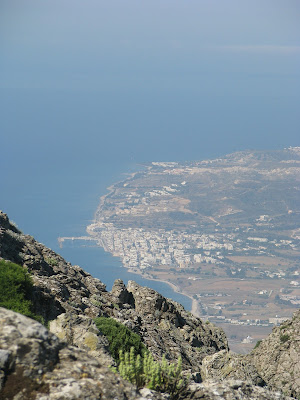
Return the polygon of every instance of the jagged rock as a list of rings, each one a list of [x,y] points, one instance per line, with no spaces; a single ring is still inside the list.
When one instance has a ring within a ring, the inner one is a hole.
[[[134,388],[111,372],[106,366],[112,362],[107,352],[107,342],[95,326],[93,319],[98,316],[112,317],[138,333],[155,358],[160,360],[163,354],[174,363],[181,354],[184,369],[197,377],[203,362],[201,371],[204,382],[199,386],[193,386],[190,397],[197,399],[247,399],[251,400],[266,399],[288,399],[281,394],[255,385],[263,384],[261,378],[274,390],[281,390],[286,394],[299,397],[300,376],[299,353],[300,312],[296,313],[293,319],[274,329],[272,334],[248,356],[238,356],[228,352],[228,345],[224,332],[210,323],[204,323],[183,308],[180,304],[168,299],[151,289],[143,287],[130,280],[127,289],[121,280],[116,281],[111,293],[107,292],[104,284],[77,266],[73,266],[51,250],[36,241],[30,236],[22,234],[9,220],[7,216],[0,211],[0,257],[25,266],[31,274],[34,282],[32,297],[34,312],[44,317],[51,327],[61,338],[76,347],[64,343],[38,323],[4,309],[0,313],[0,399],[24,399],[55,400],[68,398],[105,399],[151,399],[169,398],[147,391],[136,394]]]
[[[132,295],[133,294],[129,292],[121,279],[117,279],[114,283],[111,292],[112,295],[116,298],[117,304],[129,304],[134,305],[134,299]]]
[[[22,234],[15,226],[10,223],[8,217],[0,211],[0,225],[1,229],[0,240],[0,257],[24,266],[31,273],[34,283],[34,290],[32,294],[32,299],[34,307],[34,312],[44,317],[45,321],[52,320],[62,313],[67,312],[80,313],[95,317],[102,313],[97,305],[96,308],[91,301],[93,296],[100,296],[103,292],[107,293],[105,285],[99,280],[93,277],[78,266],[73,266],[65,261],[63,258],[42,244],[35,241],[31,236]]]
[[[2,389],[0,393],[1,400],[24,400],[35,399],[39,400],[84,399],[94,400],[99,399],[141,400],[148,397],[136,391],[134,387],[104,366],[87,352],[74,346],[69,346],[61,341],[38,322],[8,310],[0,308],[0,361]],[[152,392],[151,399],[163,399],[158,393]]]
[[[223,331],[210,324],[203,324],[201,320],[191,315],[179,304],[168,299],[151,289],[144,288],[131,280],[127,288],[121,280],[116,280],[111,293],[107,292],[104,284],[77,266],[73,266],[51,250],[36,241],[30,236],[23,234],[9,222],[8,216],[0,212],[0,224],[1,228],[0,245],[0,257],[16,262],[26,267],[33,277],[34,287],[32,298],[35,313],[43,316],[46,322],[56,319],[60,314],[74,315],[74,319],[69,319],[69,333],[74,329],[70,327],[79,315],[92,319],[98,316],[109,316],[114,318],[139,334],[156,359],[160,359],[165,352],[169,361],[177,361],[178,357],[182,356],[184,368],[190,369],[194,372],[198,372],[202,359],[207,355],[228,348],[227,340]]]
[[[286,396],[279,392],[270,391],[266,388],[259,387],[252,384],[248,382],[244,382],[240,380],[232,380],[230,379],[223,382],[217,382],[208,380],[200,384],[194,384],[189,387],[192,393],[191,399],[196,400],[264,400],[292,400],[292,398]]]
[[[212,354],[223,349],[229,350],[226,337],[223,331],[211,324],[205,324],[199,319],[195,317],[184,309],[180,304],[164,297],[152,289],[140,286],[135,281],[129,281],[127,289],[132,293],[135,303],[135,313],[139,318],[139,332],[147,346],[156,358],[160,359],[164,353],[171,360],[177,360],[180,355],[182,358],[184,367],[189,369],[193,372],[198,372],[203,358],[208,354]]]
[[[258,373],[258,372],[250,357],[236,354],[223,350],[211,356],[204,357],[201,367],[201,376],[203,381],[209,380],[222,381],[229,379],[241,380],[257,386],[265,386],[265,382]]]
[[[260,344],[257,348],[252,351],[251,356],[256,367],[259,373],[269,386],[275,389],[280,389],[288,395],[300,398],[300,310],[294,314],[292,319],[288,320],[279,326],[274,328],[271,334],[264,340]]]
[[[82,315],[68,314],[65,313],[60,315],[54,320],[49,323],[49,330],[56,335],[60,339],[67,342],[69,344],[85,350],[92,356],[101,361],[102,365],[109,367],[114,365],[114,361],[109,352],[109,344],[105,336],[102,335],[91,318]]]

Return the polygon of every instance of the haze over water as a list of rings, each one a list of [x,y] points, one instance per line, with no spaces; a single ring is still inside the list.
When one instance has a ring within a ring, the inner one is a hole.
[[[299,145],[300,57],[300,7],[298,1],[194,1],[184,2],[175,0],[143,2],[137,1],[55,0],[48,2],[33,0],[2,0],[0,7],[0,174],[0,208],[16,221],[20,228],[48,246],[66,255],[67,259],[89,270],[87,251],[58,250],[57,236],[82,235],[97,207],[100,196],[106,193],[106,187],[125,177],[121,174],[135,170],[137,163],[148,161],[179,161],[218,157],[234,151],[248,149],[273,149]]]

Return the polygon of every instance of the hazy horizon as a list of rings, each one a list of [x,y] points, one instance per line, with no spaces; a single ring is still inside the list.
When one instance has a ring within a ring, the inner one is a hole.
[[[80,207],[90,210],[97,202],[97,196],[129,166],[140,162],[193,160],[219,156],[238,150],[253,149],[275,149],[299,145],[300,4],[296,1],[188,1],[160,1],[142,2],[138,1],[54,0],[50,2],[34,0],[2,0],[0,7],[0,43],[1,183],[1,208],[27,231],[40,235],[46,225],[52,238],[67,221],[86,218],[87,211],[80,211]],[[33,228],[38,222],[41,226],[37,231]]]

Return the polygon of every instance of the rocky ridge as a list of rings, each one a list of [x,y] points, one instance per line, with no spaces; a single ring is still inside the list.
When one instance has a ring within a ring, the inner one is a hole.
[[[42,315],[46,322],[55,320],[60,315],[58,324],[50,323],[54,330],[59,326],[69,326],[66,332],[60,334],[71,344],[86,347],[82,345],[83,331],[90,331],[89,324],[93,324],[92,319],[101,316],[113,317],[141,336],[145,344],[153,353],[154,357],[160,359],[164,353],[169,360],[177,360],[181,354],[184,366],[196,373],[205,355],[224,349],[228,349],[227,340],[223,331],[210,324],[205,324],[186,310],[179,304],[168,299],[151,289],[139,285],[131,281],[126,289],[122,281],[116,280],[111,292],[106,291],[105,285],[77,266],[73,266],[57,254],[29,236],[23,234],[9,222],[8,217],[1,212],[0,217],[1,232],[0,237],[0,257],[25,266],[33,277],[35,288],[32,298],[36,314]],[[69,333],[78,325],[79,315],[82,329],[77,341],[75,335]],[[84,324],[84,320],[91,321]]]
[[[283,342],[275,331],[271,342],[264,343],[247,358],[230,354],[224,332],[211,324],[206,324],[186,311],[181,305],[168,299],[151,289],[143,287],[132,281],[126,287],[120,279],[116,281],[111,292],[106,291],[105,285],[77,266],[73,266],[54,252],[27,235],[22,234],[9,220],[5,214],[0,212],[0,257],[22,265],[31,273],[35,284],[32,298],[36,313],[43,316],[52,333],[36,322],[1,308],[0,319],[0,361],[2,390],[0,399],[17,399],[21,392],[28,399],[102,398],[133,399],[146,397],[161,398],[148,390],[138,392],[128,383],[115,375],[107,368],[114,363],[108,351],[108,342],[95,325],[93,319],[99,316],[113,317],[140,335],[143,341],[156,359],[160,359],[164,353],[169,360],[176,361],[181,354],[184,368],[193,374],[196,381],[191,387],[189,395],[196,399],[288,399],[279,391],[283,389],[285,394],[299,396],[299,340],[299,314],[289,323],[285,324],[290,339]],[[290,380],[283,384],[275,377],[282,372],[277,363],[278,354],[264,359],[265,348],[273,344],[290,373]],[[17,392],[9,392],[9,383],[19,381],[27,387],[20,386]],[[268,368],[263,367],[266,359],[268,363]],[[270,393],[269,388],[278,391]]]
[[[275,389],[280,389],[291,396],[299,398],[300,390],[300,309],[293,316],[293,318],[274,328],[271,334],[264,340],[260,344],[251,354],[252,359],[259,373],[269,386]]]
[[[98,360],[90,356],[87,352],[76,347],[69,346],[60,340],[40,324],[21,315],[5,309],[0,308],[0,366],[1,370],[0,381],[0,399],[22,399],[26,400],[33,399],[45,400],[68,399],[143,399],[143,395],[135,392],[134,387],[113,373]]]

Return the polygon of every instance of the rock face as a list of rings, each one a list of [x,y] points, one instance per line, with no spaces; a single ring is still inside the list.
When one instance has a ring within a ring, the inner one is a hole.
[[[259,345],[251,354],[244,356],[232,354],[229,350],[224,332],[209,323],[204,323],[183,308],[180,304],[165,298],[153,290],[129,281],[127,288],[121,280],[116,281],[111,292],[106,291],[105,285],[77,266],[73,266],[56,253],[37,242],[30,236],[22,234],[9,220],[7,216],[0,211],[0,257],[24,266],[31,273],[34,283],[32,298],[35,313],[43,316],[52,333],[38,323],[20,315],[0,308],[0,399],[26,399],[53,400],[68,399],[169,399],[168,395],[155,394],[147,389],[136,392],[135,388],[110,371],[108,367],[115,364],[109,353],[107,340],[95,325],[93,319],[99,316],[112,317],[140,335],[144,343],[156,359],[161,359],[163,353],[172,363],[182,356],[184,369],[192,375],[199,384],[193,383],[185,399],[226,400],[288,399],[287,395],[299,398],[300,392],[299,334],[300,330],[300,312],[296,313],[293,319],[274,329],[272,334]]]
[[[49,327],[50,331],[56,335],[60,339],[87,351],[92,356],[101,361],[102,365],[106,365],[107,367],[115,365],[115,363],[109,352],[109,344],[105,336],[102,335],[91,318],[80,315],[62,313],[56,319],[50,322]]]
[[[137,393],[134,387],[109,370],[85,351],[62,342],[39,323],[21,315],[5,309],[0,308],[0,393],[0,399],[20,399],[24,400],[35,399],[39,400],[78,399],[133,399],[141,399],[145,398],[141,393]],[[161,399],[160,394],[152,394],[152,398]]]
[[[206,381],[201,384],[195,384],[191,387],[192,395],[193,395],[192,399],[195,400],[265,400],[291,400],[292,398],[286,396],[279,392],[270,391],[268,389],[253,385],[251,383],[238,380],[232,380],[230,379],[223,382],[214,381],[210,380]]]
[[[8,217],[0,211],[0,257],[17,263],[26,267],[33,277],[35,288],[32,298],[35,307],[34,312],[44,317],[45,321],[52,321],[58,318],[57,322],[51,322],[50,327],[56,333],[70,344],[86,349],[87,343],[90,340],[92,354],[95,355],[95,351],[101,352],[101,344],[97,335],[91,331],[92,319],[99,316],[109,316],[114,318],[139,334],[157,359],[161,358],[164,353],[169,360],[176,361],[181,354],[184,366],[194,372],[198,371],[202,360],[207,355],[228,348],[227,340],[223,331],[210,324],[206,325],[186,311],[181,305],[163,297],[152,289],[144,288],[131,281],[127,289],[121,280],[116,280],[111,293],[107,292],[104,284],[77,266],[73,266],[51,250],[36,241],[30,236],[22,234],[15,226],[10,223]],[[89,340],[82,331],[88,332]],[[104,344],[103,350],[104,354],[107,348]]]
[[[225,351],[221,351],[211,356],[207,356],[203,361],[201,367],[201,375],[203,382],[209,379],[213,379],[217,381],[224,381],[230,379],[240,380],[258,386],[266,386],[265,382],[259,374],[250,356],[244,356]]]
[[[226,337],[223,331],[210,324],[205,324],[199,319],[195,317],[190,313],[186,312],[182,306],[177,303],[165,298],[154,290],[139,285],[133,281],[129,281],[127,290],[133,295],[135,306],[134,313],[138,316],[133,327],[143,338],[146,345],[153,354],[160,358],[165,353],[168,358],[175,361],[181,355],[185,366],[195,372],[199,372],[199,366],[206,355],[211,354],[223,349],[228,350],[227,341]],[[120,313],[120,322],[126,323],[126,319],[130,315],[130,311],[127,313]]]
[[[169,399],[169,395],[164,395],[145,389],[138,391],[131,385],[112,372],[107,366],[101,364],[100,360],[93,357],[86,351],[69,345],[62,341],[38,322],[0,307],[0,400],[34,400],[86,399],[121,400],[156,400]],[[228,380],[224,382],[207,381],[201,384],[192,384],[185,398],[189,399],[222,400],[261,400],[266,399],[288,400],[289,398],[277,392],[273,392],[241,381]]]
[[[298,398],[300,394],[300,310],[294,314],[293,318],[285,322],[278,327],[273,328],[272,332],[251,354],[252,359],[259,373],[269,386],[276,389],[280,389],[287,394]]]
[[[249,354],[244,356],[225,351],[221,351],[205,358],[202,362],[201,369],[201,375],[202,379],[205,383],[211,380],[222,382],[226,385],[229,380],[236,379],[246,382],[251,385],[262,386],[266,386],[270,389],[275,390],[279,390],[286,395],[298,399],[300,395],[300,310],[294,314],[292,319],[286,321],[278,327],[273,328],[273,332],[265,339],[260,344],[260,345]]]

